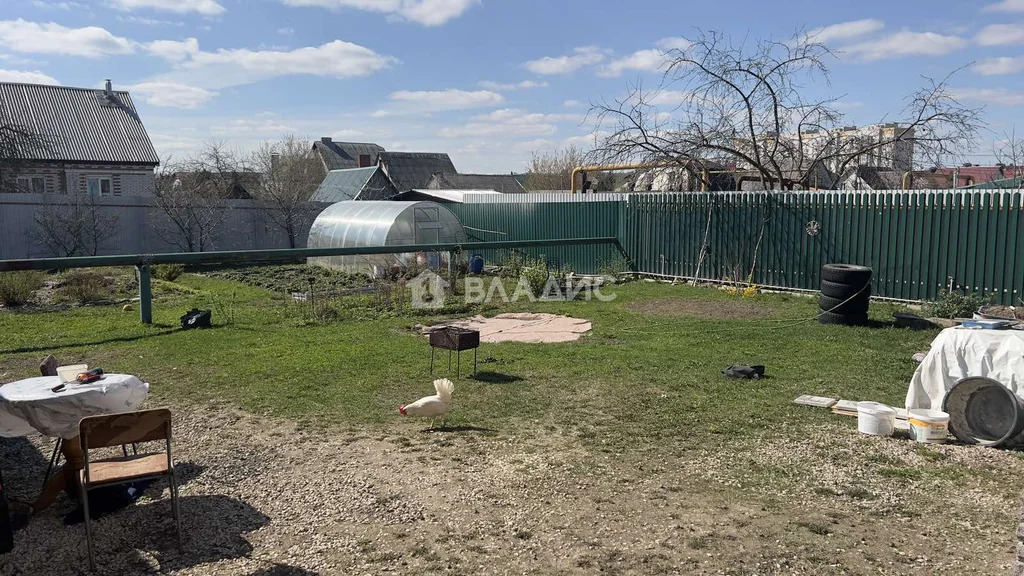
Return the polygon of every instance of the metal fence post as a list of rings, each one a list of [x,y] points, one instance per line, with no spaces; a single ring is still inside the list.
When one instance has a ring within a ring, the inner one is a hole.
[[[145,324],[152,324],[152,304],[151,275],[150,266],[146,264],[136,266],[138,273],[140,304],[139,302],[141,322]]]

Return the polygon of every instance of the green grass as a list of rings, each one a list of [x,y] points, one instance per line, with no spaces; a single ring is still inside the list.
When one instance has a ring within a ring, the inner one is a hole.
[[[456,383],[455,409],[449,422],[506,431],[543,431],[545,425],[559,427],[603,448],[636,444],[637,440],[675,439],[681,449],[734,438],[775,432],[791,434],[835,416],[790,402],[801,393],[901,404],[914,366],[909,356],[928,345],[935,333],[891,328],[850,328],[800,321],[816,314],[815,300],[791,295],[760,295],[747,300],[772,308],[772,317],[746,320],[648,316],[632,312],[629,305],[647,300],[682,299],[713,303],[737,300],[716,290],[637,282],[614,287],[618,299],[609,303],[580,301],[515,304],[486,311],[529,310],[568,314],[593,320],[593,333],[576,342],[560,344],[482,344],[479,370],[502,376],[485,380],[468,380],[472,355],[463,354],[463,378]],[[84,362],[115,372],[135,373],[150,383],[156,401],[233,403],[249,410],[295,418],[313,425],[381,425],[398,418],[394,407],[431,392],[428,343],[411,328],[432,318],[413,316],[303,325],[300,307],[279,294],[228,280],[185,274],[174,283],[162,282],[152,327],[139,324],[137,311],[123,312],[119,306],[91,306],[56,312],[0,312],[0,372],[6,380],[33,375],[39,359],[52,352],[63,362]],[[214,309],[214,330],[178,331],[178,316],[193,306]],[[759,381],[729,380],[719,373],[727,365],[766,364],[768,378]],[[875,303],[872,314],[879,320],[891,319],[892,306]]]

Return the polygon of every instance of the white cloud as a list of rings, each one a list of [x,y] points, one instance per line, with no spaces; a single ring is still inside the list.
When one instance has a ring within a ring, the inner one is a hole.
[[[651,105],[657,107],[675,107],[679,106],[690,98],[691,94],[688,92],[672,90],[659,90],[659,91],[646,95],[645,100]]]
[[[563,107],[570,108],[574,108],[582,106],[583,104],[581,101],[573,99],[563,101]]]
[[[848,40],[876,32],[884,28],[885,24],[881,20],[873,19],[860,19],[862,20],[851,21],[835,24],[815,29],[808,32],[807,37],[816,42],[827,44],[839,40]]]
[[[242,118],[211,126],[210,131],[215,135],[221,137],[265,138],[270,137],[274,138],[297,132],[295,128],[276,119],[271,114],[262,114],[252,118]]]
[[[32,71],[27,71],[0,69],[0,82],[20,83],[37,84],[60,85],[60,82],[54,78],[38,70]]]
[[[477,84],[481,87],[489,90],[500,91],[510,91],[520,89],[530,89],[547,87],[548,83],[544,81],[539,82],[530,80],[526,80],[518,83],[501,83],[490,81],[482,81]]]
[[[215,0],[109,0],[109,3],[119,10],[128,11],[147,9],[183,14],[193,12],[206,16],[215,16],[224,13],[226,9]]]
[[[531,113],[521,109],[499,109],[490,113],[473,117],[470,122],[461,126],[444,128],[440,131],[440,135],[445,138],[478,137],[488,136],[515,137],[530,137],[549,136],[557,132],[557,124],[561,122],[578,122],[581,118],[575,114],[553,114]]]
[[[107,29],[92,26],[79,28],[69,28],[53,22],[39,23],[19,19],[0,21],[0,44],[8,50],[25,53],[52,54],[98,58],[109,55],[126,54],[133,52],[135,46],[131,40],[113,35]]]
[[[1024,70],[1024,57],[999,57],[979,61],[971,68],[977,73],[983,75],[1000,75],[1015,74]]]
[[[595,46],[576,47],[572,54],[556,57],[545,57],[527,62],[523,65],[530,71],[536,74],[546,75],[569,74],[583,67],[600,63],[604,60],[604,54]]]
[[[849,54],[862,61],[874,61],[912,56],[937,56],[944,55],[965,47],[968,43],[963,39],[956,36],[949,36],[931,32],[914,32],[907,30],[902,30],[893,34],[877,39],[851,45],[841,48],[840,52]]]
[[[975,36],[975,40],[979,45],[986,46],[1011,45],[1024,43],[1024,28],[1019,24],[993,24],[985,27]]]
[[[198,40],[194,38],[189,38],[183,41],[161,40],[150,42],[144,45],[145,51],[152,55],[160,57],[172,62],[180,62],[200,52]]]
[[[685,50],[692,46],[692,42],[683,37],[668,37],[670,38],[665,38],[657,42],[656,46],[662,50],[666,51],[677,50]]]
[[[214,52],[203,51],[190,39],[182,42],[151,43],[145,48],[152,53],[157,52],[174,62],[175,70],[152,80],[156,81],[197,86],[213,90],[289,75],[306,75],[335,78],[346,78],[368,75],[391,66],[397,60],[356,44],[337,40],[315,47],[305,47],[289,50],[220,49]]]
[[[952,95],[957,98],[962,100],[980,102],[980,103],[1007,106],[1020,106],[1024,105],[1024,93],[1020,92],[1011,92],[1001,88],[994,89],[982,88],[958,88],[951,91]]]
[[[211,99],[216,96],[216,92],[195,86],[168,82],[152,81],[154,82],[142,82],[124,87],[131,93],[142,96],[145,102],[153,106],[183,109],[197,109]]]
[[[347,8],[384,13],[400,19],[417,23],[426,26],[439,26],[457,17],[474,5],[479,3],[479,0],[279,0],[285,5],[297,7],[318,7],[332,9],[340,9]]]
[[[454,89],[431,91],[414,91],[404,90],[391,93],[388,98],[395,103],[393,107],[376,111],[371,116],[378,118],[407,114],[469,109],[493,106],[501,103],[505,99],[502,95],[492,91],[483,90],[475,91],[469,91]]]
[[[277,30],[277,34],[281,35],[290,36],[295,34],[294,28],[288,27],[282,27]]]
[[[57,9],[67,11],[74,9],[87,9],[87,6],[78,2],[70,1],[55,1],[33,0],[32,5],[38,8],[49,9]]]
[[[598,71],[598,75],[604,77],[613,77],[621,75],[625,70],[650,71],[655,71],[664,70],[668,63],[666,53],[658,49],[639,50],[628,56],[610,61],[608,64]]]
[[[999,2],[985,6],[984,11],[989,12],[1024,12],[1024,0],[1003,0]]]

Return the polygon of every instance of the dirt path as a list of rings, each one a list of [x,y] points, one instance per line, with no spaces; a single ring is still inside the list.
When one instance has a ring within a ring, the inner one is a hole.
[[[338,433],[326,438],[289,422],[245,414],[229,407],[176,410],[176,457],[181,471],[186,554],[177,554],[164,485],[152,486],[140,502],[95,524],[98,564],[107,575],[149,573],[297,576],[311,574],[767,574],[959,574],[1007,572],[1012,561],[1017,497],[1024,462],[1014,454],[949,446],[921,452],[909,442],[867,442],[841,425],[807,441],[777,441],[716,451],[635,448],[630,454],[584,448],[572,433],[543,427],[515,435],[468,430],[424,434],[422,424],[399,421],[387,434]],[[0,574],[63,574],[86,565],[82,526],[63,527],[60,516],[73,506],[64,500],[18,532],[15,553],[0,557]],[[31,467],[3,466],[10,490],[23,499],[35,492],[48,451],[37,443],[3,441],[0,450],[4,463],[31,458]],[[978,485],[959,472],[966,466],[989,470],[1000,490]],[[865,468],[863,454],[871,455],[870,465],[893,471],[881,476]],[[921,478],[906,471],[919,463],[929,472]]]

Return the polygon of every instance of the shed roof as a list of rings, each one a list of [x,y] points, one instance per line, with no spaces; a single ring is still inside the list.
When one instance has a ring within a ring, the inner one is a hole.
[[[447,153],[399,152],[380,152],[379,157],[380,162],[389,178],[400,192],[421,188],[426,188],[435,173],[458,173]]]
[[[378,160],[378,154],[384,151],[384,148],[374,143],[342,142],[337,142],[326,137],[313,142],[314,149],[318,152],[328,170],[359,168],[359,155],[370,155],[370,165],[376,165]]]
[[[397,199],[401,200],[430,198],[439,201],[446,202],[463,203],[467,194],[498,195],[502,194],[493,190],[447,190],[425,189],[414,189],[398,195]]]
[[[514,174],[468,174],[446,173],[435,173],[426,188],[438,190],[491,190],[502,193],[522,193],[526,191]]]
[[[324,202],[336,202],[356,199],[374,173],[379,169],[376,165],[371,167],[334,170],[329,172],[312,196],[310,200]]]
[[[21,158],[27,160],[105,163],[125,163],[159,165],[159,158],[127,91],[113,91],[110,99],[102,89],[95,89],[16,83],[0,83],[0,118],[44,137],[48,141],[45,145],[22,151]]]

